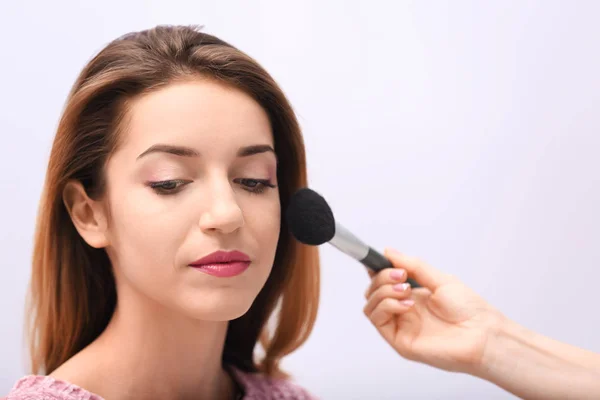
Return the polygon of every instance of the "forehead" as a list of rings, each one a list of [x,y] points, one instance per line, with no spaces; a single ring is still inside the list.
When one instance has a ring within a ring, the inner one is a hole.
[[[240,90],[206,79],[198,79],[173,84],[135,99],[129,105],[125,144],[133,151],[141,151],[157,143],[162,143],[194,147],[201,151],[213,151],[230,149],[235,151],[242,146],[273,143],[271,128],[267,114],[261,106],[248,95]]]

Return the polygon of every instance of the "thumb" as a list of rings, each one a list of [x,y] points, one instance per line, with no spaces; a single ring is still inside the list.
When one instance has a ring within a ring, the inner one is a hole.
[[[450,281],[450,276],[430,266],[424,262],[416,258],[404,255],[393,249],[386,248],[384,254],[396,268],[402,268],[406,270],[409,276],[416,280],[419,284],[433,292],[440,286]]]

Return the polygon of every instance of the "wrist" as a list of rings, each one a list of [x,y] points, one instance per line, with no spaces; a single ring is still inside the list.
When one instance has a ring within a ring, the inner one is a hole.
[[[528,329],[507,318],[502,318],[488,334],[480,362],[472,374],[499,386],[521,398],[563,399],[568,398],[600,398],[600,361],[597,355],[556,341]]]
[[[484,348],[478,361],[473,367],[471,374],[487,380],[490,380],[499,368],[506,369],[511,367],[506,364],[511,362],[511,358],[507,357],[511,350],[512,344],[523,341],[523,337],[528,334],[526,330],[513,321],[498,313],[488,326],[486,331]]]

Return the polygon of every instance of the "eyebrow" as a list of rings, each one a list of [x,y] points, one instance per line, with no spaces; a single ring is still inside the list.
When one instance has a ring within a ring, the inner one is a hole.
[[[164,144],[155,144],[140,154],[137,158],[138,160],[147,155],[154,153],[165,153],[183,157],[197,157],[201,154],[196,150],[189,147]],[[268,152],[275,154],[275,151],[273,147],[267,144],[258,144],[256,145],[246,146],[239,149],[237,155],[239,157],[245,157]]]

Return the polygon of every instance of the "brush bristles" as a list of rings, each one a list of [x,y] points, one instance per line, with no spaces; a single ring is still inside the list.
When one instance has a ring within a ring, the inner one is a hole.
[[[333,213],[331,209],[323,197],[311,189],[304,188],[297,191],[292,197],[289,205],[285,213],[285,216],[290,230],[293,236],[299,241],[308,245],[321,245],[331,240],[335,233],[335,221]]]

